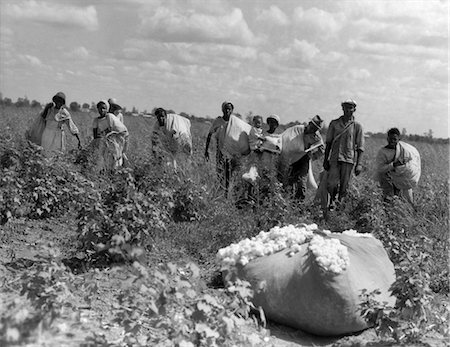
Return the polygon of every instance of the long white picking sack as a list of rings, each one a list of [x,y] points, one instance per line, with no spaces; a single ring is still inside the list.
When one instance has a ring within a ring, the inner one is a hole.
[[[226,155],[234,157],[237,156],[237,157],[250,154],[250,150],[248,138],[248,135],[251,129],[250,125],[239,118],[233,115],[231,115],[226,127],[220,130],[223,132],[222,136],[219,135],[219,146],[222,152]]]
[[[305,150],[304,140],[303,136],[305,127],[302,125],[297,125],[291,127],[287,129],[281,134],[282,144],[281,155],[283,160],[284,160],[290,165],[301,159],[306,153],[315,147]],[[309,166],[307,182],[307,187],[311,189],[317,189],[318,186],[313,175],[312,168],[312,162],[310,160]],[[321,145],[321,143],[317,145]]]
[[[184,117],[177,114],[167,114],[166,127],[168,131],[174,130],[175,132],[173,136],[174,139],[178,144],[183,152],[187,154],[192,154],[192,141],[191,128],[191,124],[190,120]]]

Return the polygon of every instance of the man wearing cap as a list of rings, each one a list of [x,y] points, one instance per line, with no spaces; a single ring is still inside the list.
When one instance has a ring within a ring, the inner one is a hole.
[[[341,103],[344,114],[337,119],[331,121],[328,130],[326,138],[326,143],[325,156],[323,164],[324,169],[328,171],[327,180],[327,189],[330,196],[329,209],[334,209],[336,196],[338,196],[339,203],[346,195],[352,172],[353,170],[357,177],[362,171],[361,160],[362,154],[364,150],[364,142],[363,129],[360,123],[356,122],[353,115],[356,109],[356,104],[354,100],[348,99]]]
[[[322,127],[323,121],[319,115],[315,115],[305,127],[303,134],[304,147],[306,154],[301,157],[301,158],[290,165],[289,170],[288,185],[294,188],[295,199],[304,200],[306,195],[306,188],[310,162],[312,160],[318,159],[324,152],[323,140],[320,134],[320,131]]]

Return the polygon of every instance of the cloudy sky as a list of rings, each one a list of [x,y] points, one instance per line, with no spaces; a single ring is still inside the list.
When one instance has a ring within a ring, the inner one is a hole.
[[[45,103],[59,90],[66,92],[68,103],[75,101],[82,103],[113,97],[129,109],[134,106],[141,110],[163,107],[200,116],[220,116],[220,105],[225,99],[233,102],[236,111],[245,116],[249,111],[266,116],[274,112],[281,117],[283,123],[296,120],[304,121],[319,113],[327,122],[341,115],[340,101],[351,97],[358,103],[356,115],[368,132],[384,131],[393,126],[406,129],[408,133],[422,134],[432,128],[435,137],[448,137],[448,4],[446,0],[392,0],[388,1],[266,0],[45,0],[0,0],[0,92],[13,100],[25,96]]]

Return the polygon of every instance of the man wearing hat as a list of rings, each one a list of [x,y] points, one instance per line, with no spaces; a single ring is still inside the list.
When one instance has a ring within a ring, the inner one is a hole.
[[[317,159],[322,155],[324,151],[323,140],[320,133],[323,123],[323,121],[319,115],[315,115],[304,128],[303,137],[305,151],[306,153],[298,160],[291,164],[289,168],[288,185],[294,188],[295,199],[304,200],[306,195],[306,190],[310,161]]]
[[[356,109],[356,101],[349,99],[341,103],[344,114],[337,119],[331,121],[327,133],[325,155],[323,166],[328,173],[327,178],[327,189],[330,196],[328,207],[330,209],[334,209],[336,195],[339,202],[345,197],[348,187],[352,172],[353,170],[356,176],[360,174],[362,170],[361,161],[362,154],[364,150],[364,142],[363,129],[360,123],[356,122],[353,115]]]

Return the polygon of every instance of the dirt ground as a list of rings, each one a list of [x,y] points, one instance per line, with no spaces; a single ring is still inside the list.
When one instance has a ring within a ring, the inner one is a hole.
[[[51,250],[67,265],[72,266],[77,276],[90,276],[86,280],[95,281],[98,287],[98,293],[95,298],[91,298],[91,304],[87,307],[77,292],[70,300],[72,308],[63,311],[62,315],[49,326],[42,322],[34,333],[24,343],[18,344],[24,346],[107,346],[100,337],[95,341],[87,342],[85,337],[95,335],[104,336],[108,342],[119,341],[124,330],[116,324],[111,322],[109,309],[111,299],[120,289],[120,283],[126,278],[127,266],[121,266],[120,271],[113,271],[112,267],[84,272],[68,259],[75,259],[72,250],[76,227],[72,219],[54,219],[42,221],[34,221],[23,219],[13,220],[0,227],[0,275],[2,286],[0,293],[0,307],[6,308],[7,304],[13,300],[23,300],[14,282],[18,279],[23,271]],[[244,333],[250,335],[255,334],[261,338],[266,346],[292,347],[297,346],[380,346],[379,341],[373,329],[369,329],[359,334],[350,337],[330,338],[313,336],[303,332],[284,326],[269,322],[266,328],[257,328],[252,324],[243,327]],[[442,346],[446,344],[442,339],[430,337],[428,346]],[[155,261],[164,261],[164,254],[154,254]],[[208,288],[212,295],[216,289]]]

